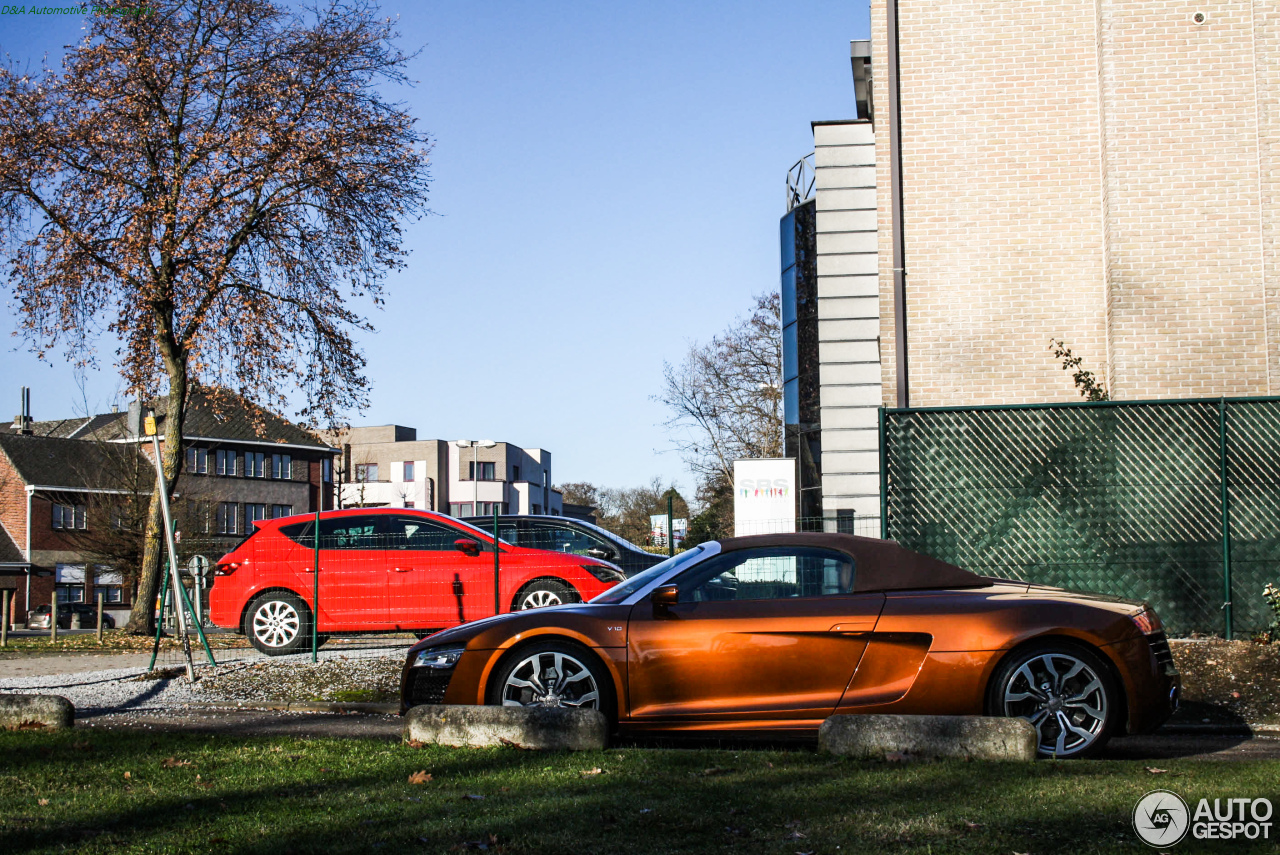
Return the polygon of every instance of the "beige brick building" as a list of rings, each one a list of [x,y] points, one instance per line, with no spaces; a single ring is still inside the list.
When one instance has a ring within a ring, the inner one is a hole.
[[[1078,394],[1047,348],[1051,338],[1062,338],[1119,400],[1280,394],[1280,255],[1280,4],[1272,0],[1220,0],[1199,4],[1153,0],[1013,0],[989,5],[943,0],[898,0],[906,288],[911,406],[962,405],[1073,400]],[[886,0],[871,0],[875,114],[882,392],[886,406],[896,402],[886,50]]]

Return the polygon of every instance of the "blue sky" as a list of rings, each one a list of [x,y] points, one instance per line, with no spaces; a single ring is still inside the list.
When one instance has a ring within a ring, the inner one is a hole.
[[[402,47],[422,49],[409,71],[417,86],[395,92],[434,137],[430,207],[436,213],[407,228],[408,268],[389,279],[385,311],[365,308],[379,332],[364,339],[372,403],[352,424],[410,424],[422,438],[490,438],[551,450],[555,482],[588,480],[603,486],[634,486],[659,475],[691,493],[694,482],[670,447],[663,407],[650,399],[660,390],[663,360],[678,361],[691,341],[705,341],[750,307],[753,295],[776,286],[786,170],[813,147],[809,122],[855,116],[848,41],[868,37],[867,2],[774,2],[519,3],[472,0],[383,3],[384,12],[399,16]],[[15,338],[12,296],[5,293],[0,398],[16,413],[19,385],[30,385],[37,420],[69,415],[83,407],[73,373],[57,354],[42,364]],[[0,51],[21,62],[53,58],[78,37],[83,21],[74,17],[0,15]],[[87,374],[89,407],[107,410],[121,388],[106,352],[103,370]]]

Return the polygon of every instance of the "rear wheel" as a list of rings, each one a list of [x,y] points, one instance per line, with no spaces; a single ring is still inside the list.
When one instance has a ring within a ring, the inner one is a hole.
[[[1027,718],[1037,729],[1039,756],[1065,759],[1092,756],[1101,751],[1114,729],[1121,706],[1117,686],[1105,663],[1087,648],[1067,642],[1047,642],[1025,648],[1007,659],[997,671],[988,692],[988,709],[992,714]]]
[[[569,586],[559,581],[548,579],[534,581],[521,590],[517,595],[512,610],[522,610],[562,604],[580,602],[580,596]]]
[[[303,601],[293,593],[285,591],[277,591],[264,594],[255,599],[246,613],[244,630],[252,645],[267,656],[288,655],[309,647],[311,642],[310,613]]]
[[[548,641],[531,644],[516,651],[498,668],[486,692],[486,702],[491,705],[519,707],[560,707],[600,710],[613,723],[615,709],[612,684],[605,668],[585,649],[570,642]]]

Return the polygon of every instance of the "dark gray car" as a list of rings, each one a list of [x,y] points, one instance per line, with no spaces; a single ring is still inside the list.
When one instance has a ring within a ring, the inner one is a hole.
[[[653,554],[600,527],[578,519],[545,515],[499,515],[499,537],[518,546],[585,555],[615,564],[629,577],[659,563],[668,557],[664,554]],[[493,517],[468,517],[464,520],[489,532],[492,528]]]

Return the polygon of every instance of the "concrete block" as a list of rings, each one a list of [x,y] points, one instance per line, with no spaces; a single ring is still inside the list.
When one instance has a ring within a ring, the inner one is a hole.
[[[862,759],[883,759],[890,755],[900,755],[912,759],[1035,760],[1037,748],[1037,734],[1033,725],[1025,719],[1015,718],[976,716],[867,715],[850,714],[828,717],[819,729],[820,748],[831,753]]]
[[[0,694],[0,728],[12,730],[19,729],[63,729],[72,728],[74,721],[74,706],[65,698],[56,695]]]
[[[594,750],[607,748],[609,728],[607,718],[597,710],[560,708],[445,705],[423,705],[411,708],[406,715],[405,735],[408,740],[458,747],[490,747],[507,746],[540,750]]]

